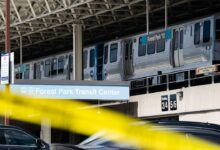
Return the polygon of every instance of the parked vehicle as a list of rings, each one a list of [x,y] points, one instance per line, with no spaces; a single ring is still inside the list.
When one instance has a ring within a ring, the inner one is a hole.
[[[179,132],[183,134],[189,141],[191,136],[203,139],[213,143],[218,144],[220,145],[220,125],[211,124],[207,123],[191,122],[178,122],[164,121],[162,122],[154,122],[155,124],[155,129],[153,130],[160,130],[162,131],[166,129],[173,130],[176,132]],[[105,133],[101,132],[94,135],[82,142],[77,146],[79,149],[88,150],[135,150],[139,150],[139,148],[135,148],[130,146],[130,145],[125,143],[121,143],[119,144],[107,139],[100,137]],[[77,149],[76,146],[75,149]]]
[[[49,150],[49,146],[47,143],[40,139],[19,128],[18,127],[10,126],[0,125],[0,149],[3,150]]]

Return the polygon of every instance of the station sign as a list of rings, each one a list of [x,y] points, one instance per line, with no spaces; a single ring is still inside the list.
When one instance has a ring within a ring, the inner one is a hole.
[[[8,84],[9,82],[9,53],[4,53],[6,54],[1,54],[1,84]]]
[[[161,111],[163,112],[167,111],[171,110],[169,111],[173,111],[177,110],[177,96],[176,94],[173,94],[169,95],[162,95],[161,98]]]
[[[10,83],[13,84],[14,84],[14,71],[15,73],[14,68],[14,52],[13,52],[11,53],[10,54]]]
[[[164,111],[168,111],[169,109],[168,96],[169,95],[165,95],[161,96],[161,110]]]
[[[129,100],[129,86],[99,86],[91,85],[87,86],[83,85],[42,85],[17,84],[13,84],[15,85],[10,85],[10,91],[15,94],[17,94],[39,98],[60,99],[67,99],[88,100],[103,100],[110,101],[108,100],[114,101],[118,101]]]
[[[196,69],[196,75],[204,74],[213,72],[217,71],[217,66],[215,65],[209,65],[211,66],[207,66],[199,68]]]

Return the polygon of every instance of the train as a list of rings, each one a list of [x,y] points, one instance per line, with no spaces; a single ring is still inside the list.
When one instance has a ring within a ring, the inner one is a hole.
[[[99,80],[126,81],[133,80],[145,77],[158,75],[195,69],[199,67],[207,66],[220,63],[220,14],[213,14],[213,15],[200,18],[178,24],[164,28],[154,30],[149,32],[149,34],[143,33],[125,37],[105,42],[98,43],[83,48],[83,80]],[[16,79],[35,79],[48,80],[46,79],[55,80],[72,80],[73,60],[72,51],[67,51],[67,52],[44,57],[29,61],[21,65],[19,64],[15,65],[15,75]],[[179,78],[184,78],[184,73],[180,74],[174,74]]]

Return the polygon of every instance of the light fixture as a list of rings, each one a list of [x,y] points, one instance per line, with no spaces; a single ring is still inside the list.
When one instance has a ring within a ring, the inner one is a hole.
[[[183,91],[180,91],[176,93],[177,95],[177,97],[178,95],[181,100],[183,97]]]

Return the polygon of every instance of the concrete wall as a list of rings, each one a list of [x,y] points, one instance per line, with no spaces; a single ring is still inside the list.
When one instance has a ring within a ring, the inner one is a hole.
[[[211,123],[220,124],[220,111],[215,111],[211,112],[204,112],[200,113],[186,114],[180,115],[179,118],[180,121],[191,121],[200,122]]]
[[[206,114],[207,117],[214,117],[210,121],[215,119],[215,116],[217,116],[219,110],[220,113],[220,84],[212,84],[210,85],[206,85],[187,88],[162,92],[155,93],[136,96],[130,97],[130,101],[134,102],[134,101],[138,102],[138,117],[149,117],[175,115],[179,115],[181,114],[184,116],[180,117],[180,118],[184,120],[187,119],[192,121],[194,120],[198,120],[198,121],[202,120],[202,114],[207,112],[214,111],[216,112]],[[181,99],[178,95],[177,98],[177,110],[171,111],[171,110],[164,112],[162,112],[161,107],[161,97],[162,95],[166,95],[175,94],[181,91],[183,92],[183,96]],[[191,117],[195,114],[189,115],[183,115],[183,114],[191,114],[192,113],[197,113],[198,115],[194,117]],[[214,116],[210,115],[214,114]],[[197,119],[197,118],[201,118],[201,119]]]

